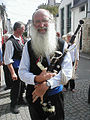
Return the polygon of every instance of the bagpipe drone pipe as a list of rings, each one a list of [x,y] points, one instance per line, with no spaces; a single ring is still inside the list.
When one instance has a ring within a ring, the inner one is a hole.
[[[68,50],[69,49],[66,49],[63,54],[59,51],[55,51],[55,53],[53,57],[52,58],[50,65],[47,70],[47,71],[56,72],[58,73],[61,69],[61,65],[63,61],[64,57],[66,54]],[[80,29],[82,25],[83,23],[84,25],[84,21],[82,20],[80,20],[78,26],[76,30],[72,36],[70,42],[71,44],[75,41],[76,35]],[[68,46],[68,48],[69,48],[69,47]]]

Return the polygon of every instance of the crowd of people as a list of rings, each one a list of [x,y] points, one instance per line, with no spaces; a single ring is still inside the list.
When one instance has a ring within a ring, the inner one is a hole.
[[[31,40],[27,40],[25,44],[22,37],[22,33],[23,34],[25,29],[25,25],[21,22],[16,22],[13,27],[13,34],[3,39],[6,41],[3,41],[2,46],[2,53],[0,50],[0,65],[4,64],[3,65],[3,67],[4,73],[6,86],[5,90],[10,89],[11,89],[10,94],[10,101],[11,99],[10,107],[10,111],[15,114],[18,114],[19,112],[17,105],[28,105],[30,115],[32,120],[46,120],[48,117],[48,120],[64,120],[64,103],[63,90],[63,86],[67,90],[69,86],[68,86],[70,82],[70,90],[74,92],[75,86],[75,81],[72,77],[72,71],[74,63],[75,65],[75,71],[77,68],[79,58],[79,54],[77,54],[75,45],[74,43],[69,47],[68,43],[70,39],[65,41],[66,40],[61,39],[60,33],[55,31],[55,24],[53,15],[47,10],[43,9],[39,9],[37,10],[36,10],[32,17],[31,34]],[[58,65],[54,66],[54,69],[58,68],[59,71],[54,73],[51,71],[47,71],[50,66],[52,61],[52,57],[55,55],[55,51],[59,51],[63,54],[65,49],[67,49],[68,47],[71,51],[66,53],[61,64],[59,63]],[[63,82],[64,84],[62,85],[61,81],[62,77],[62,69],[64,72],[64,74],[67,79],[67,84]],[[26,93],[26,101],[23,97],[23,93]],[[56,66],[60,65],[60,67],[59,68]]]
[[[3,64],[2,63],[3,61],[2,56],[2,52],[0,47],[0,66]],[[1,79],[1,69],[2,68],[0,67],[0,81]],[[1,86],[1,82],[0,84]]]

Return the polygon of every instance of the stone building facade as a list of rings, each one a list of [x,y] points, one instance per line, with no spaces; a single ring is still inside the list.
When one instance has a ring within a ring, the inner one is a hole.
[[[82,39],[83,37],[82,46],[82,51],[88,53],[90,53],[90,18],[85,18],[87,19],[84,19],[83,31],[82,31],[83,33],[82,36],[83,34]]]

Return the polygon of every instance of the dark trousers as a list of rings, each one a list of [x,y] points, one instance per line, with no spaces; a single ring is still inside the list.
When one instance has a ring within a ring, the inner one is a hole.
[[[3,68],[5,80],[6,87],[11,88],[13,80],[12,82],[12,80],[10,72],[6,64],[5,66],[3,63]]]
[[[19,77],[18,76],[18,80],[14,80],[12,84],[11,92],[10,93],[11,103],[11,107],[14,107],[19,103],[17,102],[23,99],[23,95],[25,88],[25,83],[21,81]],[[18,69],[15,69],[16,74],[18,75]]]
[[[75,80],[74,79],[70,79],[66,85],[63,86],[67,89],[68,89],[70,83],[70,90],[75,89]]]
[[[64,120],[64,103],[63,96],[62,92],[59,93],[48,97],[48,100],[50,100],[53,106],[54,104],[55,108],[55,112],[52,116],[48,116],[48,114],[46,115],[44,111],[42,109],[42,105],[40,104],[40,100],[39,99],[34,103],[29,104],[29,109],[30,115],[32,120],[46,120],[44,119],[48,118],[48,120]],[[29,101],[29,98],[28,99]]]
[[[90,86],[89,84],[88,96],[88,102],[90,105]]]

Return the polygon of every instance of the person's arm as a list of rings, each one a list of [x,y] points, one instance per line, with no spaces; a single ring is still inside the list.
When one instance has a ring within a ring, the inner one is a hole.
[[[2,57],[2,53],[0,48],[0,65],[2,65],[2,60],[3,62]]]
[[[20,63],[19,69],[18,72],[20,79],[27,84],[30,84],[35,85],[34,81],[34,77],[37,75],[34,75],[34,74],[30,72],[30,60],[27,48],[27,43],[26,43],[23,49],[22,57]]]
[[[64,58],[62,65],[61,65],[64,72],[68,80],[70,80],[72,76],[72,62],[71,57],[69,51]],[[51,89],[61,85],[61,70],[57,75],[46,81],[49,81],[51,85]]]
[[[75,70],[77,70],[79,58],[79,51],[76,45],[74,52],[74,55],[75,59],[74,57],[75,61]]]
[[[5,64],[6,65],[10,64],[14,62],[12,58],[13,56],[14,48],[12,42],[10,40],[6,42],[5,45],[4,60]]]
[[[47,80],[48,79],[49,79],[55,74],[51,73],[47,73],[46,71],[41,71],[43,72],[39,75],[35,75],[31,72],[30,71],[30,59],[27,48],[27,43],[26,43],[23,50],[21,62],[20,61],[19,71],[18,71],[20,79],[27,84],[30,84],[35,85],[35,83],[40,83]]]
[[[12,64],[9,64],[7,65],[11,74],[11,76],[13,80],[17,80],[17,76],[14,69]]]
[[[17,80],[17,76],[14,70],[12,63],[14,62],[12,58],[13,56],[14,49],[13,45],[11,41],[8,41],[7,43],[6,41],[5,48],[4,61],[5,65],[7,65],[11,74],[13,80]]]

